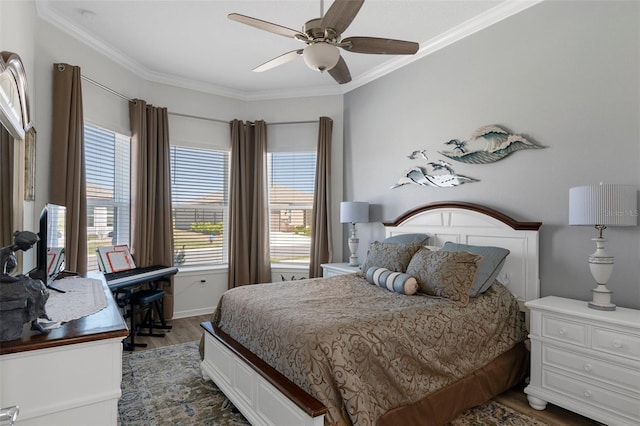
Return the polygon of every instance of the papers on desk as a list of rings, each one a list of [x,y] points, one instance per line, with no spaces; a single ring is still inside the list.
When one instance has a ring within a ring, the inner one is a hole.
[[[51,321],[44,318],[37,318],[37,324],[44,330],[50,330],[61,327],[62,323],[59,321]]]
[[[127,245],[116,245],[112,246],[99,247],[96,249],[98,260],[98,264],[101,271],[105,273],[110,273],[124,271],[136,268],[136,266],[131,254]]]

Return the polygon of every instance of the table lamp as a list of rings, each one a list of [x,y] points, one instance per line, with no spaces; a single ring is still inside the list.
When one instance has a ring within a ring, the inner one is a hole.
[[[351,223],[351,234],[348,240],[348,246],[350,251],[349,266],[357,266],[360,264],[356,253],[358,248],[359,242],[356,231],[355,223],[365,223],[369,221],[369,204],[366,202],[345,201],[340,203],[340,219],[341,223]]]
[[[611,292],[606,285],[613,271],[614,258],[605,252],[604,243],[608,241],[603,236],[603,231],[609,226],[637,226],[637,191],[632,185],[604,184],[599,185],[574,187],[570,189],[569,206],[569,225],[593,225],[598,231],[598,237],[592,239],[596,244],[597,250],[587,258],[591,273],[598,285],[592,290],[593,300],[587,304],[590,308],[609,311],[616,310],[616,305],[611,303]]]

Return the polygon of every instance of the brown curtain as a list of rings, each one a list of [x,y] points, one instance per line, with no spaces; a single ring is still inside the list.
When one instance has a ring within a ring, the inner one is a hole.
[[[142,100],[133,100],[129,106],[133,156],[132,163],[134,167],[132,183],[132,237],[131,250],[138,267],[143,267],[156,265],[173,266],[173,243],[170,180],[170,149],[168,119],[168,112],[166,108],[155,107]],[[173,291],[173,278],[165,288],[164,315],[166,319],[172,319],[174,302]]]
[[[4,127],[0,125],[0,247],[5,247],[13,242],[12,234],[16,231],[13,221],[14,214],[13,209],[14,173],[13,160],[14,162],[14,139]]]
[[[237,119],[230,122],[231,132],[231,149],[229,219],[229,264],[228,287],[233,288],[241,285],[271,282],[271,275],[269,241],[269,220],[266,173],[267,127],[263,120],[245,124]]]
[[[84,149],[82,89],[80,67],[66,64],[54,64],[53,75],[53,117],[51,151],[51,160],[50,199],[51,203],[66,206],[65,269],[82,273],[87,272],[87,218]]]
[[[327,117],[321,117],[319,125],[317,156],[313,210],[313,219],[310,257],[309,278],[322,277],[322,271],[321,264],[331,262],[332,258],[331,233],[331,206],[330,202],[331,162],[332,120]]]

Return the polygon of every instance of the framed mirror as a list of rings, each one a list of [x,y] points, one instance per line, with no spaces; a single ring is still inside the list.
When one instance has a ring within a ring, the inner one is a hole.
[[[19,56],[12,52],[4,51],[0,53],[0,121],[14,139],[23,140],[25,136],[25,130],[28,130],[31,126],[29,115],[28,89],[26,76],[22,62]]]

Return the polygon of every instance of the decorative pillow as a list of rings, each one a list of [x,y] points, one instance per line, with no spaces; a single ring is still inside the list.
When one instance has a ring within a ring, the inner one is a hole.
[[[384,268],[379,268],[375,266],[368,268],[366,275],[367,281],[371,283],[395,292],[400,294],[411,295],[417,292],[418,284],[415,278],[407,274],[398,272],[394,272]]]
[[[433,251],[423,248],[414,255],[407,268],[407,274],[416,278],[419,286],[419,291],[430,295],[447,298],[467,304],[469,300],[470,289],[474,281],[482,256],[465,252]]]
[[[410,233],[408,234],[400,234],[391,236],[382,241],[384,243],[392,243],[415,244],[419,244],[423,245],[427,244],[429,239],[429,235],[420,233]]]
[[[504,264],[506,258],[510,251],[504,248],[488,246],[475,246],[450,242],[446,242],[441,250],[455,252],[466,252],[483,256],[483,259],[478,267],[478,271],[470,292],[470,297],[476,297],[486,291],[494,283]]]
[[[370,267],[375,266],[385,268],[397,272],[405,272],[408,265],[413,255],[421,248],[420,244],[384,243],[375,241],[370,244],[366,259],[361,266],[361,271],[366,272]]]

